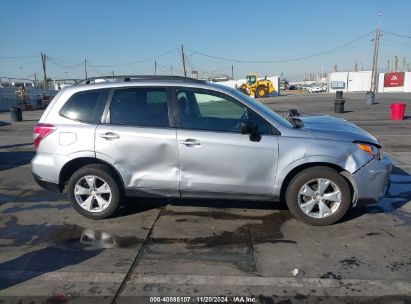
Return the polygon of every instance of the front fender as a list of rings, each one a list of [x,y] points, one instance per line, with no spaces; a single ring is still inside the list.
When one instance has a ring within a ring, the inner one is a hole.
[[[305,166],[311,164],[329,164],[338,167],[351,174],[357,171],[373,158],[358,148],[354,143],[346,142],[341,142],[329,140],[323,140],[304,138],[293,138],[279,137],[279,153],[277,173],[273,189],[273,195],[279,197],[281,193],[281,189],[284,181],[293,170],[301,166]]]

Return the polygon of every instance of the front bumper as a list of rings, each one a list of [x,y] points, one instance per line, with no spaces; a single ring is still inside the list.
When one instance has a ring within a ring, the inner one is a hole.
[[[360,205],[370,203],[375,203],[379,201],[379,199],[383,197],[388,190],[389,186],[389,176],[391,172],[392,168],[392,163],[389,158],[384,156],[381,160],[374,159],[369,162],[364,166],[352,175],[356,185],[357,195],[357,204],[355,205]]]

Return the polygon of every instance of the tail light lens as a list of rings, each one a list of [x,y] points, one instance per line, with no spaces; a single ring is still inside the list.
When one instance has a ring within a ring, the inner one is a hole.
[[[50,134],[56,130],[56,128],[54,125],[50,124],[48,124],[38,123],[34,128],[33,137],[34,145],[36,149],[37,149],[41,141]]]

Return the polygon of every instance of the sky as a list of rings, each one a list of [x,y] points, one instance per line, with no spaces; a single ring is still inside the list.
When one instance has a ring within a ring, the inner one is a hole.
[[[180,48],[184,45],[187,73],[197,70],[202,77],[223,73],[230,75],[232,65],[235,78],[244,78],[246,74],[255,73],[261,75],[280,75],[291,80],[298,80],[311,73],[330,72],[336,64],[339,71],[353,70],[356,61],[359,69],[370,70],[372,65],[374,31],[378,23],[378,14],[382,13],[381,26],[383,31],[411,37],[411,0],[388,1],[384,0],[306,1],[242,1],[205,0],[201,1],[176,0],[172,1],[103,0],[37,1],[22,0],[16,1],[0,0],[0,77],[33,78],[33,73],[43,78],[40,51],[47,55],[47,74],[53,78],[85,78],[84,63],[86,59],[88,77],[112,74],[154,74],[155,61],[157,61],[157,74],[182,75],[183,71]],[[379,66],[380,71],[387,71],[387,61],[397,55],[400,69],[404,55],[411,64],[411,38],[382,33]],[[217,59],[212,57],[226,58],[234,61]]]

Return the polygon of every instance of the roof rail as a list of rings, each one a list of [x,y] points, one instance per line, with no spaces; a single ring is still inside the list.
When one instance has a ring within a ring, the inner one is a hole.
[[[81,84],[85,84],[96,83],[96,80],[100,80],[97,82],[104,82],[102,81],[111,82],[125,82],[129,81],[148,80],[178,80],[183,82],[200,83],[204,83],[204,81],[188,77],[180,76],[153,75],[120,75],[118,76],[104,76],[92,77],[85,79],[80,82]]]

